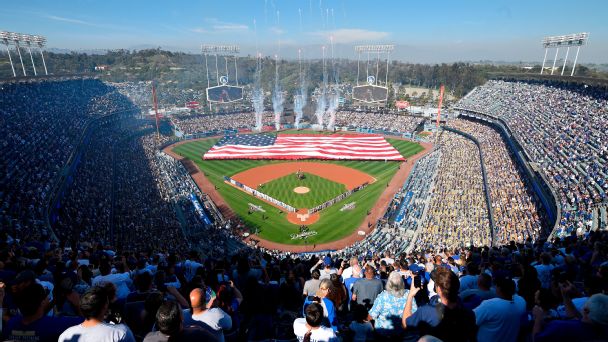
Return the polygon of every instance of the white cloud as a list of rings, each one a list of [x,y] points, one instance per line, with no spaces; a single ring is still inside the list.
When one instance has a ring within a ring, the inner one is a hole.
[[[219,31],[242,31],[247,30],[250,28],[246,25],[242,24],[238,24],[224,23],[226,24],[222,24],[214,25],[212,27],[213,29]]]
[[[222,21],[216,18],[205,18],[205,22],[210,25],[211,30],[217,32],[232,32],[245,31],[249,30],[249,26],[244,24],[227,22]]]
[[[192,28],[188,30],[195,33],[208,33],[209,31],[199,27],[195,27],[197,28]]]
[[[333,31],[321,31],[313,32],[312,35],[325,38],[329,40],[330,35],[333,38],[334,43],[347,43],[369,41],[375,41],[384,39],[389,36],[389,32],[373,31],[362,29],[351,28],[349,29],[340,29]]]
[[[286,31],[278,27],[274,26],[273,26],[269,28],[269,30],[272,34],[277,35],[281,35],[285,33]]]
[[[52,20],[66,22],[76,24],[91,26],[95,26],[95,25],[81,20],[63,17],[51,15],[48,15],[45,17]]]

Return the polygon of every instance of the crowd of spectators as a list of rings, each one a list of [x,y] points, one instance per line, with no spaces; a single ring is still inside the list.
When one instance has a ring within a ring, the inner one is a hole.
[[[338,111],[336,114],[335,126],[344,127],[350,127],[374,129],[393,132],[408,133],[412,133],[424,120],[423,118],[389,113],[368,112],[354,111],[349,110],[347,111]]]
[[[404,185],[395,195],[388,207],[384,217],[380,220],[371,234],[367,235],[364,239],[344,248],[344,252],[348,254],[363,254],[369,251],[373,253],[381,251],[386,253],[397,254],[404,252],[412,242],[412,238],[426,212],[430,197],[430,192],[433,186],[438,164],[441,157],[441,151],[435,150],[419,160],[415,165]]]
[[[78,114],[62,119],[63,127],[38,118],[33,120],[41,132],[34,131],[23,122],[9,122],[7,118],[22,119],[28,104],[14,103],[18,110],[0,109],[1,129],[13,140],[3,141],[2,149],[10,154],[1,157],[7,180],[2,183],[2,225],[0,233],[0,302],[2,306],[2,339],[20,341],[249,341],[278,340],[319,341],[414,340],[433,341],[595,341],[608,339],[608,232],[570,233],[546,242],[524,231],[525,222],[517,233],[501,232],[500,245],[491,245],[489,220],[481,169],[480,149],[468,138],[445,130],[440,136],[436,150],[420,161],[388,212],[384,229],[376,229],[365,241],[338,252],[309,254],[267,253],[232,241],[242,223],[218,221],[209,199],[194,186],[184,166],[157,149],[169,138],[157,135],[152,123],[127,117],[99,124],[86,142],[61,209],[56,228],[60,243],[39,235],[29,224],[45,214],[37,211],[43,177],[60,172],[68,158],[55,153],[71,154],[80,137],[71,124],[80,122],[80,134],[93,117],[128,108],[128,102],[108,89],[90,96]],[[505,166],[506,171],[491,171],[511,159],[491,131],[459,119],[454,126],[477,137],[487,162],[489,178],[498,177],[508,171],[517,174],[515,166]],[[54,166],[42,165],[40,158],[26,178],[19,172],[25,152],[33,150],[53,158]],[[416,206],[408,209],[401,224],[389,222],[400,202],[409,191]],[[71,106],[72,98],[61,98],[84,84],[79,80],[72,90],[47,98],[57,108]],[[206,225],[188,197],[194,193],[215,222]],[[526,182],[513,180],[501,186],[489,179],[490,185],[515,190]],[[17,98],[31,95],[37,85],[27,85]],[[30,198],[21,195],[15,203],[15,190],[28,189]],[[52,142],[37,148],[30,140]],[[509,216],[508,220],[526,220],[520,216]],[[513,209],[498,197],[497,203]],[[89,86],[97,88],[100,82],[94,81]],[[199,231],[199,236],[184,232]]]
[[[505,244],[512,240],[523,241],[530,236],[534,241],[542,236],[545,230],[543,226],[547,221],[539,199],[532,189],[531,185],[515,162],[512,154],[498,132],[487,125],[467,120],[456,119],[449,122],[449,125],[476,138],[481,147],[494,220],[494,228],[493,241],[497,244]]]
[[[120,101],[115,90],[98,80],[90,79],[77,79],[79,80],[37,81],[25,83],[2,83],[0,94],[0,173],[0,226],[11,232],[14,237],[30,236],[42,238],[41,234],[50,235],[44,228],[46,224],[46,209],[56,183],[70,156],[77,146],[86,126],[94,119],[112,112],[133,110],[131,102]]]
[[[3,338],[18,341],[34,338],[40,341],[141,341],[199,340],[212,341],[310,340],[325,341],[416,340],[431,341],[601,341],[608,337],[608,233],[593,232],[585,237],[570,236],[545,242],[532,240],[492,247],[465,247],[434,252],[420,249],[407,253],[394,254],[368,251],[360,254],[340,253],[275,256],[246,248],[208,258],[181,248],[169,253],[150,248],[150,252],[125,251],[109,245],[78,243],[69,250],[55,243],[39,246],[3,237],[1,247],[0,297],[4,312]]]
[[[176,115],[172,117],[173,122],[177,130],[185,134],[192,134],[237,129],[242,128],[251,129],[256,126],[256,117],[254,112],[239,112],[237,113],[223,114],[183,116]],[[262,126],[274,126],[274,114],[271,112],[264,112],[262,119]]]
[[[606,145],[608,128],[607,118],[608,94],[604,88],[579,84],[568,84],[537,82],[522,82],[491,80],[476,89],[456,104],[456,108],[479,112],[503,119],[532,160],[538,164],[557,193],[562,214],[556,232],[561,235],[568,235],[572,230],[582,234],[590,229],[593,223],[592,205],[606,200],[606,192],[608,188],[608,145]]]
[[[422,248],[433,248],[434,250],[442,248],[451,248],[464,245],[489,245],[491,241],[490,225],[481,166],[480,151],[476,144],[471,140],[455,133],[444,131],[439,138],[438,145],[442,153],[437,169],[437,173],[430,196],[427,213],[418,228],[415,246]]]

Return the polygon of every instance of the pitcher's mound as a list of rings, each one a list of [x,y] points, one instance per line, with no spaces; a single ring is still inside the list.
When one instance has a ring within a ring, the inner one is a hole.
[[[309,192],[311,190],[307,187],[306,187],[300,186],[302,187],[297,187],[293,189],[294,192],[298,194],[304,194]]]

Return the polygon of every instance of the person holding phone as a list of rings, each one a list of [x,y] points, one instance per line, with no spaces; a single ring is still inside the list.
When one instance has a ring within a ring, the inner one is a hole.
[[[438,293],[440,299],[439,303],[433,305],[429,304],[420,307],[413,313],[413,306],[414,298],[421,288],[416,286],[418,285],[413,274],[410,289],[405,307],[403,311],[402,324],[403,328],[417,328],[421,336],[432,336],[440,339],[443,341],[477,341],[477,328],[474,314],[472,310],[463,308],[458,299],[458,295],[460,284],[458,277],[451,270],[441,267],[435,270],[434,279],[437,295]]]

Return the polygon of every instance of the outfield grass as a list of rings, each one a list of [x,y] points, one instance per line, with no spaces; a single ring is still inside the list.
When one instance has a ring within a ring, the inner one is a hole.
[[[280,214],[278,209],[231,186],[224,183],[223,176],[232,176],[240,172],[259,166],[275,163],[284,163],[285,161],[251,160],[202,160],[202,155],[214,145],[218,139],[210,139],[190,142],[173,148],[174,152],[194,161],[212,183],[216,186],[226,202],[243,220],[253,230],[257,230],[259,236],[268,240],[283,243],[301,245],[306,243],[301,240],[290,240],[290,234],[298,233],[298,226],[288,222],[284,214]],[[314,162],[332,163],[357,169],[374,177],[378,180],[362,191],[357,192],[343,201],[322,211],[319,221],[309,226],[310,229],[317,231],[317,235],[307,238],[306,244],[315,244],[337,240],[349,235],[366,219],[367,213],[374,205],[397,170],[400,163],[394,162],[366,161],[324,161],[314,160]],[[423,147],[417,143],[401,140],[387,139],[405,158],[423,151]],[[262,219],[262,213],[258,212],[248,214],[248,202],[263,207],[266,211],[266,220]],[[356,202],[356,209],[349,211],[341,212],[340,209],[345,203]]]
[[[308,173],[304,173],[304,179],[299,179],[293,174],[287,175],[283,177],[275,179],[266,183],[256,189],[272,197],[292,206],[297,209],[307,208],[312,208],[336,197],[347,190],[344,185],[324,178],[319,176]],[[293,189],[297,187],[307,187],[311,190],[308,193],[300,194],[294,192]]]

